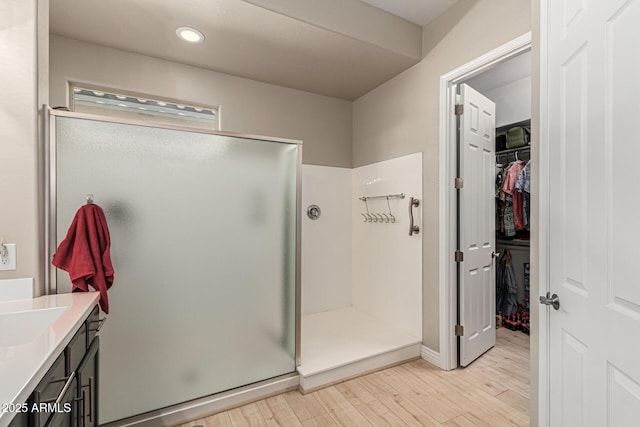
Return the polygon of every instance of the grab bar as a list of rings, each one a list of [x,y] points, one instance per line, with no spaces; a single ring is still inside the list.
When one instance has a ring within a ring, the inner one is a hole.
[[[412,236],[414,234],[418,234],[420,230],[419,226],[418,225],[414,225],[413,208],[414,207],[418,207],[420,204],[419,200],[412,197],[410,198],[409,209],[409,215],[410,221],[409,232],[409,236]]]

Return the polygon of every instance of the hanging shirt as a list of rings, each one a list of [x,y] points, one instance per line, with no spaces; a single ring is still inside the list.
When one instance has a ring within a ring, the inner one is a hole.
[[[514,221],[516,230],[525,230],[523,210],[523,198],[522,193],[515,191],[515,186],[519,176],[525,165],[525,163],[521,161],[516,161],[511,166],[506,173],[504,178],[503,191],[507,194],[512,196],[514,216]]]
[[[518,177],[515,186],[515,190],[523,195],[523,211],[524,223],[526,230],[530,230],[530,224],[529,220],[530,216],[530,198],[531,176],[531,161],[528,161]]]

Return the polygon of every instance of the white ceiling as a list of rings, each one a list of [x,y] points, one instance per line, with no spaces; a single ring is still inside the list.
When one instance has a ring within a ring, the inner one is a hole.
[[[57,0],[50,3],[50,30],[53,34],[279,85],[353,101],[421,60],[422,27],[393,14],[399,13],[420,16],[427,2],[431,13],[435,13],[456,0],[367,0],[394,12],[389,13],[357,0],[249,0],[159,0]],[[177,39],[175,29],[180,26],[194,26],[206,35],[205,43],[191,45]],[[433,19],[432,14],[423,19]]]
[[[373,6],[386,11],[421,26],[425,26],[436,18],[460,0],[360,0]]]

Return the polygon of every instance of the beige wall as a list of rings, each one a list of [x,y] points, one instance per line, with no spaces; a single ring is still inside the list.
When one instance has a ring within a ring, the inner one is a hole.
[[[46,78],[39,79],[39,75],[46,76],[46,60],[48,44],[48,2],[41,0],[3,0],[0,4],[0,79],[2,86],[2,100],[0,104],[0,236],[8,242],[17,244],[17,270],[0,272],[0,280],[21,277],[34,277],[36,281],[36,291],[40,293],[41,281],[40,264],[42,220],[37,181],[41,178],[39,171],[40,154],[38,142],[38,106],[47,101]],[[38,20],[38,16],[47,18]]]
[[[67,105],[67,81],[75,81],[200,104],[220,106],[221,130],[303,140],[303,163],[310,164],[343,167],[351,167],[352,160],[351,139],[351,102],[264,83],[159,59],[60,37],[52,36],[50,42],[50,87],[51,105]]]
[[[353,103],[353,161],[354,167],[417,152],[423,152],[423,217],[424,221],[423,252],[423,343],[430,348],[439,352],[439,295],[438,200],[439,184],[438,180],[439,96],[439,82],[440,76],[509,41],[531,30],[530,0],[462,0],[442,16],[424,28],[423,47],[424,59],[418,64],[357,100]]]

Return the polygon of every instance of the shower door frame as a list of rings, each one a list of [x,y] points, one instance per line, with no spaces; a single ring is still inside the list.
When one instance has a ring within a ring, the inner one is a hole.
[[[56,117],[64,117],[128,125],[140,126],[210,135],[231,137],[235,138],[279,143],[298,146],[298,152],[296,164],[296,211],[295,290],[295,367],[300,367],[301,341],[301,225],[302,221],[301,210],[301,195],[302,187],[301,182],[302,148],[303,142],[299,140],[248,134],[209,130],[205,129],[136,120],[51,109],[49,106],[45,106],[44,126],[45,130],[45,148],[48,152],[45,156],[45,238],[45,246],[46,250],[44,283],[46,295],[57,294],[57,286],[56,269],[52,267],[50,261],[57,248],[57,236],[56,232],[57,214],[57,195],[56,142],[55,121]]]

